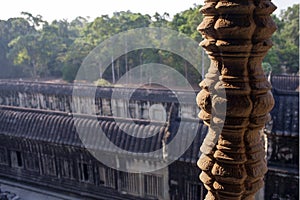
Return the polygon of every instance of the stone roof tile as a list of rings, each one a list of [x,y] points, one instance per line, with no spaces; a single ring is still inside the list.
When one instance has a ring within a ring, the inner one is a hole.
[[[151,152],[162,149],[164,140],[168,145],[175,138],[177,134],[183,134],[184,137],[177,141],[176,148],[168,151],[168,156],[175,156],[179,152],[186,152],[180,157],[180,161],[196,163],[199,155],[199,149],[204,137],[207,133],[207,129],[200,120],[189,120],[181,121],[174,119],[170,123],[153,122],[142,120],[136,120],[132,121],[127,119],[122,119],[114,120],[113,118],[105,117],[94,118],[86,115],[80,115],[74,116],[61,112],[28,109],[0,106],[0,134],[10,137],[15,137],[61,145],[69,145],[82,148],[85,147],[98,150],[119,153],[117,149],[113,148],[115,145],[124,150],[129,154],[133,154]],[[187,146],[188,138],[193,142],[188,149],[181,149]],[[105,142],[102,137],[107,137],[110,142]],[[84,131],[80,138],[78,132]],[[156,156],[156,153],[151,156]]]

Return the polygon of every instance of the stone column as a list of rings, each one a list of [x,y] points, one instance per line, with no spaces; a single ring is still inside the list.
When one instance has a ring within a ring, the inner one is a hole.
[[[210,126],[208,134],[200,150],[202,154],[197,164],[202,171],[200,178],[209,192],[205,198],[209,200],[214,199],[225,200],[254,199],[255,194],[263,185],[264,175],[267,171],[264,148],[259,133],[268,119],[270,111],[275,103],[270,91],[271,86],[264,75],[261,64],[264,57],[272,44],[270,37],[277,28],[269,15],[277,8],[268,0],[206,0],[201,10],[205,17],[203,21],[198,28],[204,39],[201,44],[208,54],[211,60],[211,65],[208,73],[200,85],[202,89],[197,98],[197,102],[201,109],[199,116]]]

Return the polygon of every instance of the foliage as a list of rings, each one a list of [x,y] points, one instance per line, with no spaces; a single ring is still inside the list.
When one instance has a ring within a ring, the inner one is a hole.
[[[10,50],[10,48],[8,44],[13,40],[20,36],[25,36],[23,35],[31,34],[35,32],[35,30],[28,22],[28,21],[22,18],[11,18],[6,21],[2,20],[0,20],[0,68],[1,72],[0,74],[0,78],[8,78],[20,76],[20,75],[24,76],[27,74],[24,72],[24,67],[26,68],[26,66],[16,66],[8,57],[7,55]]]
[[[100,80],[99,78],[96,82],[95,80],[95,85],[100,87],[103,86],[101,87],[106,86],[111,86],[111,83],[108,81],[102,78]]]
[[[199,12],[200,6],[195,4],[194,7],[176,14],[172,19],[167,12],[162,14],[156,13],[152,16],[135,13],[128,11],[115,12],[112,16],[103,15],[89,22],[87,18],[78,17],[70,22],[66,20],[56,20],[50,23],[46,22],[40,15],[35,16],[27,12],[22,12],[25,18],[13,18],[6,20],[0,20],[0,69],[1,71],[0,78],[20,77],[29,76],[34,78],[43,77],[53,77],[62,78],[70,82],[74,81],[77,72],[85,57],[98,45],[106,39],[121,32],[144,27],[163,27],[172,29],[193,39],[199,43],[202,39],[197,30],[198,24],[202,21],[203,17]],[[277,31],[273,36],[273,46],[264,60],[263,66],[267,71],[272,70],[272,73],[297,73],[299,65],[299,3],[283,11],[282,11],[279,17],[274,15],[272,16],[278,27]],[[100,77],[112,83],[115,83],[130,70],[140,65],[150,63],[159,63],[171,66],[194,84],[199,83],[201,75],[185,60],[178,55],[158,49],[150,49],[141,49],[126,53],[118,58],[113,58],[113,63],[108,67],[106,71],[95,74],[96,80]],[[205,58],[205,66],[208,67],[208,62]],[[126,52],[126,46],[123,51]],[[141,37],[141,41],[145,42]]]
[[[262,65],[263,71],[264,69],[265,74],[268,74],[272,72],[272,65],[271,67],[270,63],[263,62]]]
[[[203,19],[203,14],[202,16],[199,12],[199,8],[200,10],[201,6],[197,5],[196,4],[194,8],[191,8],[180,13],[176,14],[171,22],[171,27],[176,30],[189,36],[198,42],[202,41],[201,40],[201,35],[198,33],[197,28],[199,24]]]
[[[273,46],[266,57],[265,56],[264,62],[269,63],[272,67],[272,73],[278,74],[283,73],[298,73],[299,69],[299,4],[296,4],[286,10],[281,11],[280,17],[273,15],[273,19],[278,27],[277,31],[274,34],[272,38],[273,42]]]

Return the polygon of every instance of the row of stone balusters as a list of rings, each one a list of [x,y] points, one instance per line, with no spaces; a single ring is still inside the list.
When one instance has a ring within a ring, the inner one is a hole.
[[[268,168],[264,159],[265,154],[259,133],[269,116],[268,112],[273,108],[274,101],[270,90],[271,86],[265,77],[261,66],[262,60],[273,43],[269,39],[277,27],[269,15],[277,8],[268,0],[242,0],[238,1],[206,0],[201,10],[205,17],[198,29],[204,38],[200,45],[205,48],[211,60],[211,65],[205,80],[201,84],[202,90],[196,99],[201,109],[199,116],[210,126],[208,135],[201,148],[202,154],[197,164],[202,170],[200,178],[208,190],[207,200],[214,199],[225,200],[254,199],[254,195],[263,185],[263,178]]]

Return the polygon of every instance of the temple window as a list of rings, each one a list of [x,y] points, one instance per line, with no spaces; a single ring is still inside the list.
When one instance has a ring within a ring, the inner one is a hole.
[[[69,160],[61,159],[60,164],[61,162],[61,173],[62,177],[71,179],[74,178],[73,169],[73,164],[71,160]]]
[[[4,165],[2,164],[7,165],[8,164],[7,155],[7,153],[6,148],[0,148],[0,164]]]
[[[53,155],[42,155],[43,170],[44,174],[54,176],[58,175],[57,174],[55,158]]]
[[[30,171],[34,171],[38,172],[40,168],[39,165],[38,155],[36,154],[34,154],[30,152],[29,152],[25,154],[26,156],[24,160],[25,161],[25,165],[26,169]]]
[[[157,176],[149,174],[146,174],[144,177],[144,187],[145,195],[151,197],[158,197],[163,198],[164,193],[164,189],[163,178],[162,176]]]
[[[200,196],[201,197],[203,198],[204,197],[203,190],[204,192],[203,187],[199,182],[194,182],[186,181],[185,184],[185,195],[186,199],[193,200],[198,200]]]
[[[141,187],[140,174],[133,173],[121,172],[120,173],[120,188],[122,192],[126,192],[130,194],[133,194],[140,195],[141,191]]]
[[[23,159],[22,155],[20,151],[11,151],[11,163],[12,167],[22,168],[23,166]]]
[[[86,163],[80,162],[78,164],[78,172],[80,181],[85,182],[90,182],[92,178],[91,179],[92,174],[90,173],[91,171],[91,166]]]
[[[102,166],[99,166],[99,173],[100,185],[104,185],[106,187],[112,188],[116,188],[116,171],[113,169]]]

